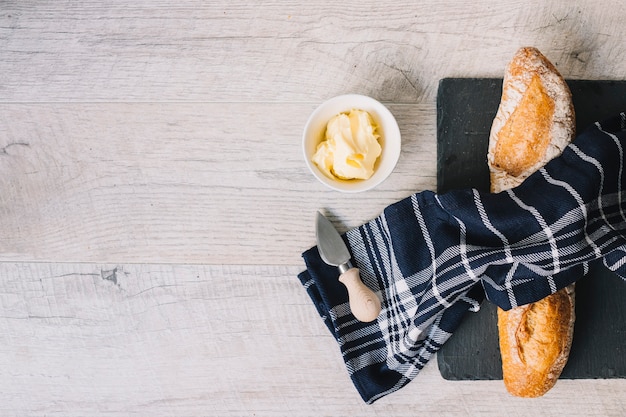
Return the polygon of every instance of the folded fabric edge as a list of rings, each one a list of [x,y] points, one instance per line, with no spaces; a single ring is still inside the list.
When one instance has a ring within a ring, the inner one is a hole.
[[[354,386],[364,402],[369,405],[386,396],[402,388],[412,381],[427,364],[435,353],[442,347],[461,323],[467,313],[471,311],[478,311],[479,305],[485,298],[485,294],[481,284],[477,283],[462,297],[439,315],[434,321],[429,329],[422,345],[419,363],[410,365],[404,373],[390,369],[386,362],[387,358],[381,358],[358,370],[350,372],[351,364],[344,360],[347,369]],[[307,269],[299,274],[298,278],[311,299],[324,323],[341,347],[341,342],[332,319],[332,315],[317,282]],[[311,248],[305,258],[307,263],[311,262],[311,251],[315,252],[317,248]]]

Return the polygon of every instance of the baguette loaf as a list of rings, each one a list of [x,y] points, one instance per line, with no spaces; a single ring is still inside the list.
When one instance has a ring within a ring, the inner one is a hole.
[[[507,311],[498,308],[498,326],[504,385],[510,394],[520,397],[538,397],[543,395],[555,385],[568,359],[573,334],[574,320],[574,286],[570,285],[537,302],[517,307]]]
[[[487,158],[490,170],[492,191],[497,192],[517,186],[527,177],[563,151],[573,138],[575,133],[575,121],[573,104],[569,87],[554,66],[535,48],[526,47],[517,51],[507,68],[504,79],[501,101],[491,128]]]
[[[574,110],[569,87],[554,67],[537,49],[528,47],[519,49],[506,69],[501,101],[492,125],[487,156],[491,180],[491,192],[498,192],[515,187],[522,183],[524,179],[561,153],[574,137],[575,131]],[[575,316],[574,311],[574,284],[537,302],[513,308],[507,312],[498,308],[498,329],[504,384],[510,394],[521,397],[537,397],[543,395],[554,386],[567,361],[572,341]]]

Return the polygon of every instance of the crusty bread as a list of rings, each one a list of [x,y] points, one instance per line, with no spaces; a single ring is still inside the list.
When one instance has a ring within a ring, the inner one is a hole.
[[[517,186],[527,177],[541,167],[547,162],[560,154],[573,138],[575,131],[575,120],[573,104],[570,91],[566,83],[554,66],[536,48],[527,47],[519,49],[505,70],[501,101],[491,128],[487,158],[490,170],[492,191],[497,192]]]
[[[505,311],[498,308],[498,330],[504,382],[507,392],[519,397],[535,397],[542,396],[554,386],[568,360],[573,334],[575,316],[574,309],[574,285],[570,285],[537,302]]]
[[[554,157],[558,156],[574,137],[575,129],[574,109],[569,88],[554,66],[536,49],[529,47],[518,50],[505,72],[501,102],[490,131],[488,157],[492,193],[516,187],[526,178]],[[505,311],[498,308],[498,328],[504,384],[507,390],[513,395],[523,397],[535,397],[543,395],[554,386],[567,361],[572,341],[575,316],[574,307],[574,286],[573,284],[537,302]]]

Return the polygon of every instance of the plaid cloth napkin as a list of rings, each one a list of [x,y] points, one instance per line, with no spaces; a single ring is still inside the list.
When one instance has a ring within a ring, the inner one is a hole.
[[[401,388],[413,379],[451,335],[468,311],[477,311],[484,297],[505,309],[536,301],[584,276],[589,262],[600,258],[609,269],[626,279],[626,178],[624,172],[626,140],[626,115],[622,113],[610,120],[595,124],[582,133],[557,157],[515,189],[493,194],[467,189],[438,194],[428,191],[420,192],[387,207],[379,217],[347,232],[344,236],[363,281],[380,296],[383,309],[377,320],[370,323],[359,322],[350,313],[346,290],[338,280],[338,270],[321,261],[316,246],[303,253],[307,269],[298,276],[328,328],[337,340],[352,381],[365,402],[370,403]]]

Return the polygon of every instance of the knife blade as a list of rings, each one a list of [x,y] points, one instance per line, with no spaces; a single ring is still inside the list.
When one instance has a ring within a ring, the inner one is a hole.
[[[374,321],[380,313],[381,309],[381,302],[373,291],[362,282],[359,269],[353,266],[350,261],[351,256],[347,247],[341,236],[332,224],[321,212],[317,212],[316,225],[316,236],[318,248],[321,257],[324,262],[329,265],[338,267],[340,273],[339,280],[346,288],[348,292],[349,302],[350,308],[352,313],[359,321],[368,322]]]

